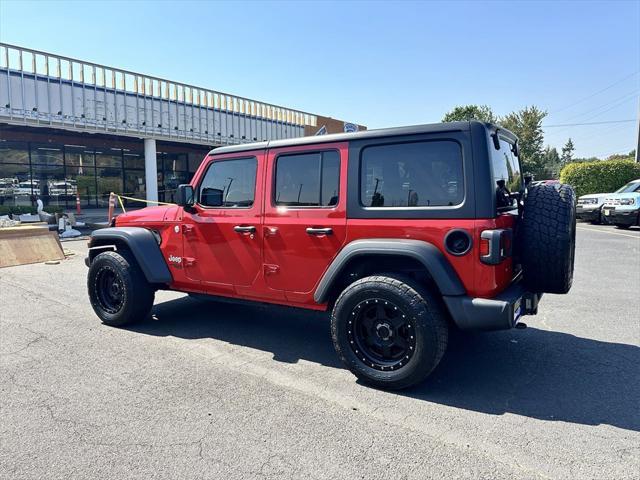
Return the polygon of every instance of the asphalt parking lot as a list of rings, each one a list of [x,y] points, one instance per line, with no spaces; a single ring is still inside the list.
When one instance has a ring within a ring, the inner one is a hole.
[[[84,241],[64,243],[77,254],[58,265],[34,265],[0,269],[0,479],[253,478],[394,478],[601,478],[615,479],[638,478],[640,463],[640,337],[638,298],[640,290],[640,231],[582,224],[578,225],[575,285],[568,296],[544,296],[538,316],[526,318],[528,329],[453,338],[441,365],[424,385],[398,394],[378,391],[359,384],[337,361],[323,315],[281,308],[195,301],[179,293],[159,292],[152,318],[125,330],[102,326],[90,308],[85,292]]]

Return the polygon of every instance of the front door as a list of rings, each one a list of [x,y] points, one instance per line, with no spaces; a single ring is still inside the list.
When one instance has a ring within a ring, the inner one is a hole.
[[[272,149],[268,153],[266,184],[270,186],[265,195],[264,240],[265,282],[270,289],[284,291],[288,300],[304,303],[311,303],[314,288],[322,275],[345,241],[346,235],[346,170],[348,147],[346,143]]]
[[[261,225],[262,192],[264,164],[264,151],[214,157],[204,171],[195,187],[196,202],[191,213],[185,209],[183,226],[184,252],[183,263],[187,277],[201,283],[202,289],[212,294],[233,294],[238,286],[251,286],[259,275],[262,267],[261,253],[263,236]]]

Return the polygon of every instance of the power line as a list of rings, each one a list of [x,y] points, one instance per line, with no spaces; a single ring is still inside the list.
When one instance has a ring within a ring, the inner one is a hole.
[[[611,134],[613,132],[620,129],[619,125],[614,124],[603,127],[600,127],[596,130],[586,130],[574,132],[571,137],[575,144],[579,144],[583,148],[587,145],[592,145],[595,143],[600,143],[602,142],[601,138],[604,136],[609,137]]]
[[[576,126],[593,125],[608,124],[619,123],[636,122],[636,119],[629,119],[627,120],[614,120],[597,122],[575,123],[560,124],[550,125],[542,125],[542,128],[567,127]]]
[[[640,92],[638,89],[633,91],[597,107],[588,110],[579,114],[567,118],[567,121],[571,121],[601,109],[605,107],[615,106],[625,103],[630,99],[634,99]],[[604,110],[602,113],[606,112],[608,110]],[[600,114],[598,113],[596,116]]]
[[[630,98],[629,93],[623,97],[621,97],[608,104],[602,106],[595,110],[600,110],[600,111],[585,118],[580,119],[584,124],[588,124],[588,121],[600,116],[608,112],[621,106],[626,103],[630,100],[635,100],[637,94],[634,92]],[[569,127],[565,127],[553,132],[557,134],[565,132],[571,128]],[[567,120],[572,120],[577,117],[581,117],[584,115],[579,115],[576,117],[572,117]],[[609,107],[602,110],[600,109],[603,107]],[[619,99],[622,98],[622,101]]]
[[[632,77],[640,72],[640,70],[638,70],[621,79],[596,92],[589,95],[575,102],[564,107],[549,113],[550,114],[554,114],[568,109],[605,91],[619,84]]]

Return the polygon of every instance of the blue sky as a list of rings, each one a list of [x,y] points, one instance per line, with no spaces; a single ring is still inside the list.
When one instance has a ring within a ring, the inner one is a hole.
[[[547,125],[637,119],[640,85],[640,1],[604,2],[232,2],[38,2],[0,0],[0,41],[7,42],[131,70],[361,123],[371,128],[435,122],[454,106],[469,103],[489,104],[499,115],[532,104],[548,111]],[[546,128],[546,143],[560,148],[570,135],[574,140],[577,156],[602,156],[634,149],[636,141],[636,122]]]

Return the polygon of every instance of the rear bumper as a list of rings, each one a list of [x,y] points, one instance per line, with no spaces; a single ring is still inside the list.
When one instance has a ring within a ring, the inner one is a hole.
[[[492,299],[480,298],[474,298],[466,296],[443,296],[444,300],[455,323],[461,330],[501,330],[513,328],[522,316],[537,314],[538,303],[543,294],[528,291],[519,283],[515,283]]]

